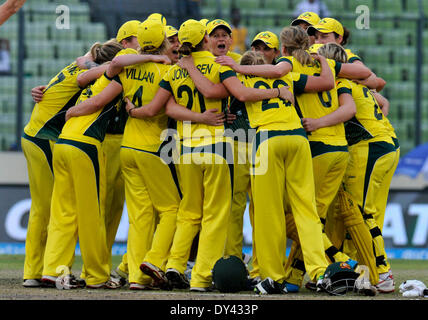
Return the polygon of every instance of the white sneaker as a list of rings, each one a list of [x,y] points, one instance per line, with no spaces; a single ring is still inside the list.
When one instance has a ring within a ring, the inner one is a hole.
[[[44,287],[55,288],[56,286],[57,277],[53,276],[42,276],[41,280],[43,288]]]
[[[390,269],[387,273],[383,273],[379,275],[379,281],[376,287],[379,293],[391,293],[395,291],[395,284],[393,276],[391,271]]]
[[[130,283],[129,288],[131,290],[150,290],[155,289],[152,286],[148,285],[141,284],[137,283]]]
[[[121,284],[119,279],[113,277],[109,277],[111,278],[107,281],[102,283],[92,285],[88,285],[87,283],[86,287],[90,289],[117,289],[122,287],[122,284]]]
[[[24,279],[23,284],[24,287],[38,287],[42,286],[42,282],[41,279]]]
[[[43,287],[49,287],[53,288],[69,290],[70,289],[75,289],[79,287],[79,283],[76,279],[74,275],[70,274],[66,275],[62,275],[58,277],[52,276],[42,276],[41,282]]]

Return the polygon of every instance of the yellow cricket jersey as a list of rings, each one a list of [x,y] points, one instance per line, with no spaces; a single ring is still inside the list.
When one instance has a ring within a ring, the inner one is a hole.
[[[346,137],[350,146],[360,141],[375,138],[391,137],[391,134],[385,124],[385,118],[376,100],[369,89],[365,86],[343,78],[339,78],[337,81],[338,96],[346,93],[351,94],[355,102],[357,111],[355,116],[345,123]]]
[[[115,119],[118,115],[118,110],[122,105],[123,95],[121,93],[109,103],[99,110],[91,114],[70,118],[65,124],[60,137],[66,139],[70,139],[90,143],[102,142],[104,138],[111,121],[115,121]],[[112,79],[108,78],[105,73],[103,75],[83,90],[76,103],[76,105],[102,92],[110,83]],[[137,54],[137,51],[133,49],[123,49],[116,54],[116,56],[126,54]]]
[[[291,130],[299,128],[303,128],[299,117],[291,102],[278,98],[272,98],[274,99],[252,102],[245,102],[250,124],[252,128],[272,130]],[[286,75],[277,79],[272,79],[249,75],[239,75],[239,77],[246,87],[264,89],[280,88],[287,85],[292,93],[297,87],[302,85],[305,86],[307,80],[307,76],[293,73],[289,73]]]
[[[65,124],[59,137],[60,138],[74,140],[87,143],[98,143],[103,141],[106,133],[107,127],[109,123],[117,113],[117,107],[122,95],[118,95],[115,99],[96,112],[86,115],[70,118]],[[111,80],[104,74],[93,83],[88,86],[83,90],[76,103],[76,105],[100,93],[107,87]]]
[[[65,122],[65,114],[68,109],[74,105],[82,90],[77,83],[77,76],[87,70],[81,69],[74,62],[60,71],[56,76],[51,79],[43,93],[43,100],[35,105],[30,120],[24,129],[25,134],[34,137],[56,141],[60,133]]]
[[[228,99],[207,99],[197,90],[192,80],[187,71],[175,65],[166,73],[160,84],[161,87],[171,92],[177,103],[195,112],[203,113],[208,109],[218,109],[217,113],[221,113],[226,109]],[[230,68],[216,63],[214,58],[217,58],[207,51],[192,52],[192,54],[196,67],[200,70],[202,74],[214,83],[219,83],[232,76],[236,76],[236,73]],[[223,140],[224,131],[224,127],[219,127],[211,126],[199,123],[191,123],[191,125],[183,125],[183,121],[178,121],[177,126],[177,131],[183,141],[196,143],[203,138],[214,137]]]
[[[301,112],[302,117],[318,119],[331,113],[338,109],[339,105],[337,91],[336,87],[328,91],[311,93],[297,92],[295,90],[296,103]],[[331,145],[339,145],[343,146],[347,144],[344,125],[342,122],[333,126],[324,127],[310,133],[308,136],[309,141],[319,141]],[[298,60],[293,57],[283,57],[283,61],[289,62],[293,67],[293,72],[304,74],[311,76],[319,76],[321,72],[321,67],[317,62],[313,65],[302,65]],[[342,64],[330,59],[326,59],[335,78],[339,74]]]
[[[347,53],[348,63],[352,63],[356,61],[362,61],[360,57],[352,52],[350,49],[345,49],[346,53]]]
[[[117,106],[118,111],[116,115],[110,122],[108,125],[106,133],[109,134],[123,134],[124,132],[125,125],[128,118],[128,115],[125,108],[126,104],[124,100],[122,99],[118,102],[119,106]],[[127,48],[118,52],[116,55],[117,56],[128,54],[137,54],[139,53],[135,50],[131,48]]]
[[[151,101],[159,88],[159,84],[165,74],[172,66],[159,63],[148,62],[127,67],[114,79],[122,85],[124,98],[128,98],[137,107],[143,107]],[[141,119],[133,118],[128,118],[125,128],[122,142],[122,146],[139,149],[143,149],[152,152],[157,152],[164,139],[165,130],[167,129],[168,119],[163,108],[155,117]]]

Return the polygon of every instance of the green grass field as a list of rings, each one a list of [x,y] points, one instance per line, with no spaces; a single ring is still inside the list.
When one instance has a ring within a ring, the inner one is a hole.
[[[327,294],[316,294],[303,287],[298,294],[275,295],[260,297],[251,292],[244,292],[237,294],[224,294],[217,292],[200,294],[187,291],[132,291],[126,286],[118,290],[90,290],[86,289],[68,290],[61,290],[42,288],[26,288],[22,287],[22,274],[24,259],[24,255],[0,255],[0,300],[18,300],[23,299],[36,300],[40,299],[49,300],[87,299],[108,300],[115,300],[119,299],[132,300],[138,299],[169,300],[202,300],[206,299],[225,300],[258,300],[262,299],[285,300],[327,300],[331,299],[360,300],[408,300],[408,298],[404,298],[398,290],[399,285],[406,280],[416,279],[428,284],[428,261],[424,260],[390,260],[396,284],[396,292],[389,294],[379,294],[374,297],[368,297],[360,296],[354,293],[349,293],[344,296],[334,297]],[[72,270],[75,275],[79,276],[82,265],[82,260],[80,256],[77,256]],[[113,256],[112,261],[113,268],[121,262],[121,256]]]

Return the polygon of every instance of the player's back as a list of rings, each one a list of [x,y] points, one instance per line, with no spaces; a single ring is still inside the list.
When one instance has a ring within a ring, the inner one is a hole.
[[[118,103],[121,98],[121,94],[120,94],[106,105],[93,113],[76,117],[71,117],[65,124],[60,135],[60,138],[69,139],[90,143],[98,142],[102,142],[104,139],[109,121],[113,118],[117,111]],[[98,94],[104,90],[111,81],[104,74],[93,83],[84,89],[76,102],[77,105]]]
[[[339,108],[339,104],[337,92],[337,88],[335,87],[329,91],[317,92],[295,92],[297,104],[304,118],[312,118],[317,119],[327,115],[335,111]],[[346,145],[345,131],[343,123],[339,123],[333,126],[324,127],[312,132],[308,136],[309,141],[321,141],[336,144]],[[312,65],[303,65],[293,57],[286,57],[292,61],[293,68],[293,72],[304,74],[311,76],[319,76],[321,73],[321,68],[319,64],[315,63]],[[333,60],[327,59],[328,64],[334,76],[338,74],[340,70],[341,64]]]
[[[41,102],[35,104],[30,120],[24,129],[24,132],[29,135],[44,139],[57,140],[59,134],[65,122],[65,114],[68,109],[74,105],[82,90],[78,85],[77,80],[78,75],[86,71],[81,69],[73,62],[61,70],[56,76],[51,79],[43,93],[43,98]]]
[[[209,99],[204,97],[197,89],[193,81],[187,71],[176,65],[170,69],[165,77],[162,85],[174,95],[177,103],[188,108],[194,112],[202,113],[209,109],[217,109],[217,113],[223,112],[227,106],[227,99]],[[215,62],[215,57],[208,51],[192,52],[195,65],[204,76],[214,83],[218,83],[222,81],[222,77],[229,76],[234,73],[229,67],[221,66]],[[224,133],[224,126],[216,127],[198,123],[193,123],[189,126],[187,125],[183,126],[183,122],[179,121],[177,127],[178,132],[183,139],[207,137],[217,137],[222,138]]]
[[[171,67],[171,66],[153,62],[149,62],[127,67],[118,75],[123,88],[123,94],[124,98],[128,98],[136,107],[142,107],[151,102],[159,88],[159,84],[165,74]],[[156,116],[142,119],[132,118],[128,118],[125,128],[122,145],[134,148],[142,148],[153,152],[157,151],[161,142],[162,132],[167,129],[168,117],[165,113],[165,109],[162,109]]]
[[[269,129],[276,130],[274,129],[291,130],[302,127],[300,119],[296,111],[291,102],[278,98],[272,98],[274,99],[252,102],[245,102],[249,119],[252,128]],[[293,92],[293,78],[291,73],[277,79],[272,79],[247,75],[239,75],[239,77],[246,87],[262,89],[280,88],[284,86],[288,86],[290,91]]]
[[[348,142],[351,145],[363,139],[368,139],[376,137],[390,136],[390,133],[386,125],[385,118],[376,100],[368,87],[340,77],[337,82],[338,93],[350,93],[355,101],[356,107],[356,114],[353,118],[346,122],[345,129]]]

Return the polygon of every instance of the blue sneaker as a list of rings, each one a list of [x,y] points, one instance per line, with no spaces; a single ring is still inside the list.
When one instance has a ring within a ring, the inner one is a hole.
[[[291,283],[285,282],[284,281],[285,288],[286,288],[288,293],[297,293],[299,291],[300,287],[297,285]]]

